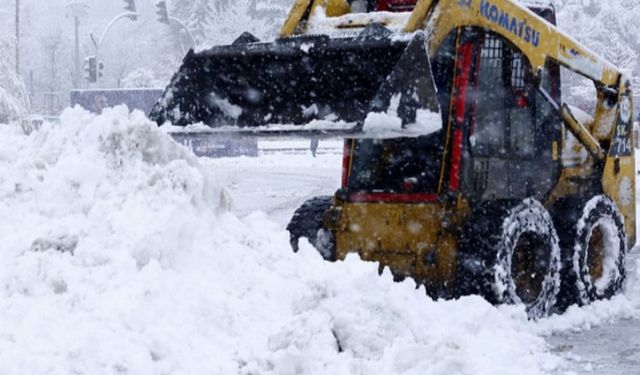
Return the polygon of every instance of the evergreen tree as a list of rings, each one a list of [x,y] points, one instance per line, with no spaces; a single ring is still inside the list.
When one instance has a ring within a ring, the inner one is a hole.
[[[604,57],[618,67],[626,71],[632,71],[636,68],[638,56],[634,49],[630,46],[621,38],[616,34],[614,33],[604,48]]]

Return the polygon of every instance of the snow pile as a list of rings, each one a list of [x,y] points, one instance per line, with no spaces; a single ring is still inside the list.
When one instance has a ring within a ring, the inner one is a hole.
[[[317,7],[310,16],[307,27],[306,33],[312,35],[319,34],[328,35],[334,38],[342,38],[355,37],[368,25],[376,24],[383,25],[388,29],[395,33],[402,33],[404,28],[412,12],[383,12],[357,13],[348,13],[341,16],[327,16],[325,7]],[[358,27],[352,27],[355,25],[362,25]],[[351,27],[345,27],[347,25]]]
[[[388,108],[386,112],[369,112],[363,124],[363,132],[372,137],[381,138],[409,137],[424,136],[437,132],[442,128],[442,118],[440,113],[431,111],[426,109],[419,109],[416,114],[416,122],[403,128],[401,119],[398,115],[398,111],[402,95],[398,94],[392,97]]]
[[[141,115],[122,107],[105,111],[99,118],[78,108],[64,112],[59,128],[49,125],[28,137],[0,129],[0,238],[0,367],[4,374],[52,373],[187,374],[345,374],[360,373],[399,374],[504,374],[537,374],[558,368],[560,361],[547,352],[546,344],[527,320],[524,309],[512,307],[495,308],[476,296],[453,302],[432,302],[410,282],[395,284],[388,272],[379,278],[376,265],[351,258],[336,264],[327,264],[304,242],[300,255],[290,253],[287,233],[259,212],[240,220],[225,210],[224,178],[213,175],[194,157]]]
[[[368,113],[363,126],[363,130],[365,133],[369,133],[373,135],[378,135],[375,133],[384,132],[402,132],[402,121],[393,110],[388,112],[372,112]]]
[[[611,323],[623,319],[640,319],[640,259],[637,253],[631,253],[627,259],[627,280],[623,289],[623,293],[616,296],[609,300],[597,301],[588,306],[582,307],[572,306],[562,315],[555,315],[547,319],[539,321],[536,325],[536,329],[540,334],[547,335],[568,331],[575,331],[588,330],[606,323]]]

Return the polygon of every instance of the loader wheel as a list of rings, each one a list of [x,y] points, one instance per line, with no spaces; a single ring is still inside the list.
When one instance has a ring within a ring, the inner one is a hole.
[[[564,266],[561,299],[558,300],[560,309],[565,309],[572,304],[586,305],[593,301],[612,297],[621,290],[625,277],[626,237],[623,218],[614,202],[606,196],[597,196],[589,200],[571,198],[559,203],[561,208],[556,216],[560,235]]]
[[[329,196],[319,196],[306,201],[296,210],[287,228],[290,233],[290,243],[294,252],[297,252],[299,248],[299,239],[302,237],[307,238],[310,244],[314,246],[325,260],[330,261],[336,261],[336,256],[335,243],[333,235],[329,230],[324,227],[323,216],[326,211],[330,209],[332,205],[333,197]]]
[[[534,319],[548,315],[554,305],[560,286],[560,249],[555,228],[550,215],[540,203],[532,199],[528,199],[519,203],[511,201],[488,202],[480,207],[472,216],[462,235],[458,265],[458,282],[463,294],[480,294],[492,304],[525,304],[529,317]]]

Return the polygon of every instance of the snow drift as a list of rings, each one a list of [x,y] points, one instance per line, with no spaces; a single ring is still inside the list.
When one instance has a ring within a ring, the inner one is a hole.
[[[434,303],[410,282],[395,284],[388,272],[379,277],[376,264],[364,263],[353,257],[336,264],[327,264],[306,242],[297,256],[289,251],[288,234],[259,212],[240,220],[227,210],[224,174],[213,171],[138,112],[131,113],[124,107],[106,110],[99,118],[80,109],[66,110],[59,126],[47,125],[29,137],[0,127],[0,367],[4,374],[364,374],[506,374],[538,374],[559,369],[563,362],[551,353],[539,331],[552,331],[558,326],[571,326],[572,320],[549,321],[545,326],[528,322],[523,307],[493,307],[478,297]]]

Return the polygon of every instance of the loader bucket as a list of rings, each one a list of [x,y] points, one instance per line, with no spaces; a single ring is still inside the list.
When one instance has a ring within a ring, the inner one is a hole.
[[[438,113],[439,107],[424,36],[421,32],[404,41],[394,40],[387,29],[379,25],[369,27],[356,37],[331,39],[327,36],[305,36],[279,39],[272,43],[247,42],[240,39],[232,45],[215,47],[199,53],[189,52],[180,69],[151,113],[151,118],[161,124],[168,122],[182,126],[200,122],[215,128],[224,126],[257,127],[273,124],[299,125],[306,124],[315,119],[325,119],[361,125],[369,112],[386,112],[392,102],[393,109],[404,125],[414,123],[417,111],[422,109]]]

